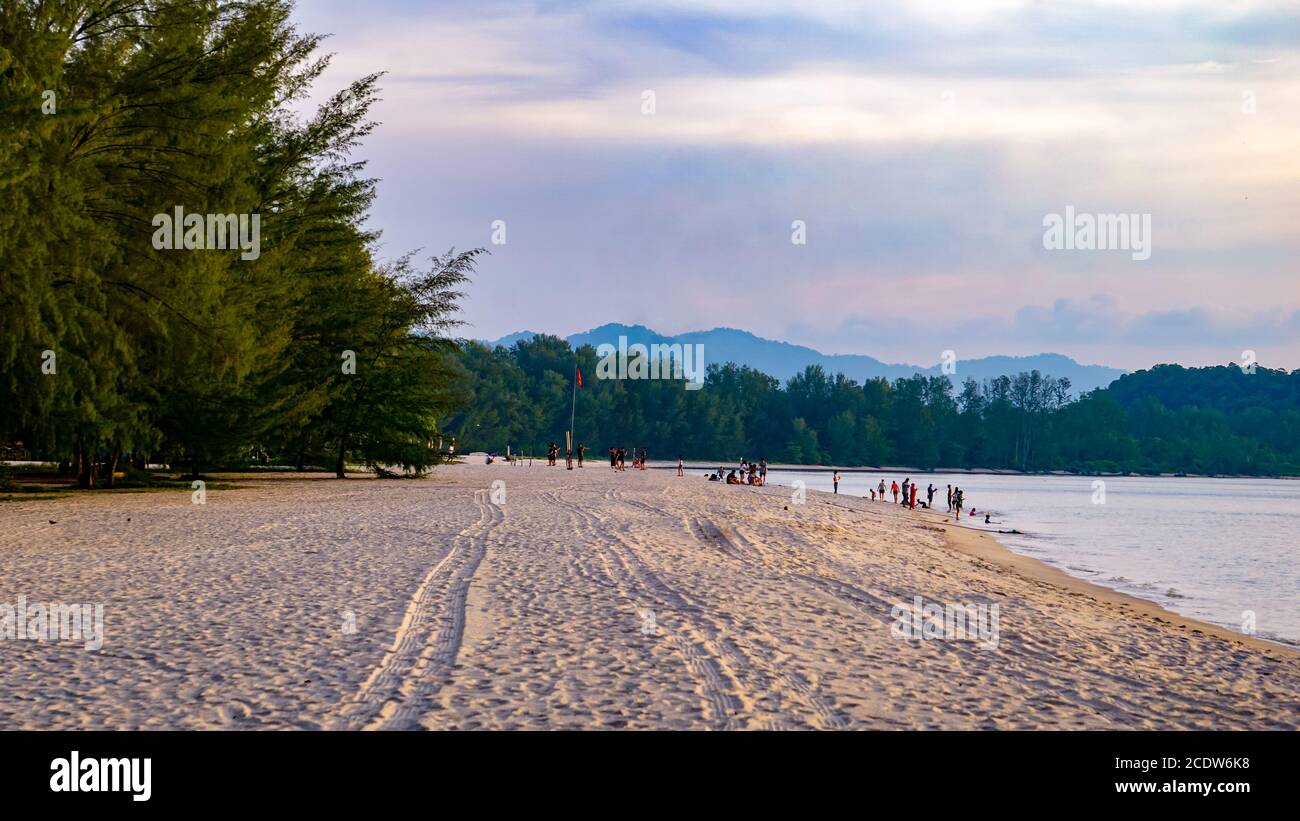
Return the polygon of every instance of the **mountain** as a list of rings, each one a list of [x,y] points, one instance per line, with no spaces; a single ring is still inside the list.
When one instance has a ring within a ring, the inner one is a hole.
[[[668,336],[643,326],[612,323],[567,337],[567,341],[576,348],[588,343],[594,347],[604,343],[617,345],[620,336],[626,336],[629,344],[702,343],[706,364],[731,362],[748,366],[784,381],[812,364],[821,365],[829,374],[840,373],[860,382],[877,377],[895,379],[915,374],[942,375],[942,365],[924,366],[886,363],[867,355],[825,354],[808,347],[759,337],[742,329],[722,328]],[[977,381],[1036,369],[1051,376],[1068,378],[1076,394],[1106,386],[1124,374],[1123,370],[1097,365],[1084,365],[1060,354],[1044,353],[1031,356],[995,356],[957,361],[953,380],[958,385],[969,376]],[[519,340],[534,337],[534,332],[522,331],[485,343],[491,346],[501,345],[509,347]]]

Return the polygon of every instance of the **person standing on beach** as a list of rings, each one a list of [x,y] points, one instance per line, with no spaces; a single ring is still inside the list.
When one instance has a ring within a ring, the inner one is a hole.
[[[838,487],[840,480],[840,475],[837,470],[834,474],[833,479],[834,493],[838,495]]]
[[[571,448],[566,448],[566,470],[574,470],[573,459],[573,452]]]
[[[937,489],[931,482],[927,488],[927,503],[926,505],[928,509],[933,509],[933,497]]]
[[[586,448],[585,444],[579,443],[577,450],[577,460],[579,469],[583,467],[584,460],[584,456]]]
[[[891,483],[891,491],[893,498],[894,503],[898,504],[899,486],[896,480],[892,480]]]
[[[879,499],[882,503],[885,500],[886,488],[885,482],[882,477],[879,483],[878,488]]]
[[[910,509],[915,509],[916,505],[916,499],[918,490],[918,486],[914,483],[910,487]]]
[[[963,503],[963,493],[959,487],[954,489],[953,494],[953,508],[955,512],[955,521],[959,522]]]
[[[677,477],[684,477],[684,465],[683,458],[680,453],[677,462]]]
[[[905,478],[902,484],[902,503],[905,507],[908,503],[910,483],[910,476],[909,478]]]
[[[767,470],[767,465],[765,457],[761,457],[759,464],[759,471],[760,479],[765,483],[766,474]]]
[[[874,502],[876,498],[876,491],[874,487],[870,489],[870,499]]]
[[[948,512],[952,512],[953,500],[953,487],[951,483],[947,484],[947,508]]]

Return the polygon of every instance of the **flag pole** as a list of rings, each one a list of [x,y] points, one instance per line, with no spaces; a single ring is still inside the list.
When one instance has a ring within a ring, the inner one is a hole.
[[[576,450],[576,438],[574,428],[576,413],[576,391],[577,383],[578,365],[575,354],[575,373],[572,391],[573,395],[571,408],[570,443],[570,449]]]

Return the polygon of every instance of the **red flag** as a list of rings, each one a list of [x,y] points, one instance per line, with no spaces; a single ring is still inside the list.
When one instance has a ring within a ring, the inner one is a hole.
[[[582,388],[583,384],[580,368],[576,368],[577,378],[577,386]]]

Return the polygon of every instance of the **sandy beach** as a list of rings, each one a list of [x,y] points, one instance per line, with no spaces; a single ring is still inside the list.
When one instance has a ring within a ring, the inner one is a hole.
[[[1006,551],[986,535],[939,523],[939,517],[855,498],[812,492],[798,505],[787,487],[741,488],[656,470],[615,473],[599,462],[575,471],[534,466],[468,464],[442,467],[423,480],[233,477],[239,488],[208,491],[205,505],[192,504],[190,492],[117,493],[0,505],[0,602],[98,602],[104,610],[103,647],[92,651],[76,641],[0,640],[1,728],[532,729],[924,729],[1295,729],[1300,726],[1300,653],[1172,615],[1151,604],[1103,590]],[[892,608],[917,600],[1000,607],[996,647],[968,640],[899,638]]]

